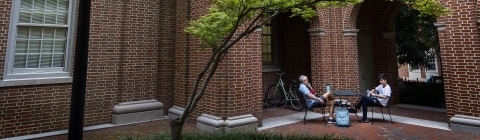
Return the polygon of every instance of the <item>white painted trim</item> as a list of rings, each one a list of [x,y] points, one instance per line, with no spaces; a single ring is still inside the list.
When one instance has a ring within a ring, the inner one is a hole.
[[[307,32],[311,33],[308,35],[313,36],[324,36],[325,34],[325,29],[323,28],[319,28],[315,29],[307,29]]]
[[[446,30],[445,23],[443,22],[435,22],[434,25],[435,26],[437,27],[437,30],[442,31],[442,30]]]
[[[72,77],[53,77],[51,78],[32,79],[14,80],[0,80],[0,87],[5,87],[18,86],[31,85],[35,85],[52,84],[57,84],[68,83],[72,83],[73,79]]]
[[[359,31],[359,29],[343,29],[343,35],[348,36],[357,36],[357,35]]]
[[[40,68],[40,71],[36,71],[33,69],[25,69],[22,71],[33,72],[30,73],[15,74],[13,70],[13,64],[14,54],[16,43],[16,37],[18,25],[31,25],[38,26],[42,24],[18,24],[19,19],[20,7],[21,3],[20,0],[13,0],[12,3],[9,28],[9,32],[8,36],[4,72],[3,80],[26,80],[37,81],[37,79],[48,79],[58,77],[69,77],[71,73],[72,64],[72,60],[74,37],[76,13],[76,8],[77,0],[69,0],[69,7],[67,23],[68,29],[66,38],[67,42],[65,47],[65,51],[64,62],[63,67],[59,71],[53,72],[49,72],[45,73],[44,69]],[[45,24],[45,26],[49,27],[53,26],[53,24]],[[11,86],[21,86],[19,85],[10,85]],[[33,84],[37,82],[35,82],[28,82]],[[23,81],[19,83],[24,83]],[[39,83],[44,83],[43,81]]]

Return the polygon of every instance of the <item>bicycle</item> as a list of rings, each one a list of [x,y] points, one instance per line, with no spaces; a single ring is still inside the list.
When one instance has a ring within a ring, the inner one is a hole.
[[[304,109],[304,107],[300,102],[299,98],[305,98],[303,97],[298,97],[296,93],[294,92],[300,92],[298,89],[298,86],[294,86],[294,88],[296,87],[297,89],[292,89],[292,84],[297,82],[296,81],[292,79],[292,83],[291,83],[289,88],[289,92],[286,91],[284,87],[284,83],[281,77],[287,72],[278,73],[278,72],[275,74],[279,75],[279,80],[277,84],[272,84],[268,89],[266,94],[267,100],[271,105],[275,106],[279,106],[283,104],[282,108],[286,106],[289,101],[294,111],[300,111]]]

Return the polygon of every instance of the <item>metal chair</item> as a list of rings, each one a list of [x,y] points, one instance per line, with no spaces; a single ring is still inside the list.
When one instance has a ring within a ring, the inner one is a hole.
[[[385,120],[382,108],[387,108],[388,112],[389,115],[391,120],[391,124],[393,124],[393,119],[392,121],[391,115],[389,110],[390,104],[390,102],[387,102],[387,105],[385,107],[381,105],[369,105],[371,106],[372,118],[370,121],[371,121],[371,124],[373,124],[373,110],[374,108],[372,107],[379,107],[381,110],[383,120]],[[367,91],[367,95],[368,93],[370,91]],[[378,90],[377,93],[378,95]]]
[[[304,105],[305,113],[303,121],[305,125],[306,123],[306,118],[308,110],[311,109],[313,110],[313,107],[309,107],[306,105],[306,101],[305,97],[302,92],[297,89],[293,91],[293,93],[294,91],[299,98],[300,99],[300,103],[302,104],[303,107]],[[325,107],[314,107],[317,108],[322,108],[323,120],[325,122],[324,125],[326,125],[325,114]]]

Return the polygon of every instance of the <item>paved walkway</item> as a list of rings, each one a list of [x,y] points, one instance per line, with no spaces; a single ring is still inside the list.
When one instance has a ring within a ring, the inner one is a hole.
[[[337,127],[330,124],[324,125],[320,113],[309,112],[306,124],[303,124],[303,112],[294,111],[287,109],[275,108],[264,110],[265,118],[263,121],[263,126],[259,128],[260,131],[275,132],[283,133],[287,134],[298,133],[302,134],[306,133],[311,134],[323,134],[327,133],[339,136],[346,136],[358,139],[400,139],[404,140],[415,139],[460,139],[464,140],[469,139],[476,139],[480,140],[480,136],[461,132],[451,131],[448,127],[445,111],[428,108],[420,108],[415,106],[401,105],[391,106],[391,111],[394,124],[383,120],[378,108],[374,108],[374,124],[366,123],[356,123],[357,118],[351,114],[351,120],[354,125],[348,128]],[[169,120],[154,121],[115,127],[88,131],[84,132],[84,139],[92,140],[97,139],[119,139],[120,136],[133,135],[137,135],[142,136],[151,135],[157,132],[169,132]],[[68,139],[66,134],[40,138],[42,140],[47,140]],[[197,131],[195,123],[187,123],[184,127],[184,131]],[[388,115],[385,115],[386,119],[389,120]],[[371,117],[370,111],[368,116]]]

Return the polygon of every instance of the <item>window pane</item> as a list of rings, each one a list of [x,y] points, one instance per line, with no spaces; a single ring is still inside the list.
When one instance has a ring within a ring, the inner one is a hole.
[[[28,41],[26,40],[17,40],[16,43],[15,49],[15,53],[27,53],[27,51]]]
[[[56,22],[56,13],[54,12],[45,12],[45,24],[55,24]]]
[[[15,55],[14,62],[14,68],[25,68],[26,60],[26,55]]]
[[[57,6],[58,0],[47,0],[46,10],[55,10],[56,11],[57,10]]]
[[[41,49],[42,54],[47,53],[52,53],[53,49],[53,42],[55,41],[51,40],[45,40],[43,41],[42,42],[42,51]]]
[[[62,54],[58,55],[60,54],[55,54],[53,58],[53,67],[63,67],[64,59],[64,55]]]
[[[58,39],[66,39],[66,35],[67,31],[66,29],[68,28],[56,28],[55,38]]]
[[[19,26],[17,30],[18,30],[17,33],[17,39],[28,39],[29,29],[29,27],[27,27]]]
[[[33,11],[32,19],[32,23],[34,23],[43,24],[44,22],[44,13],[45,15],[44,11],[40,11],[36,10],[38,11]]]
[[[68,7],[69,4],[68,0],[59,0],[58,10],[61,11],[68,11],[69,7],[68,9],[69,5]]]
[[[32,8],[32,4],[33,0],[21,0],[21,4],[20,8],[23,9],[31,9]]]
[[[41,41],[39,40],[31,40],[29,45],[28,52],[29,53],[39,53],[40,51]]]
[[[40,55],[28,55],[27,62],[27,68],[39,68],[39,63]]]
[[[43,68],[47,67],[51,67],[52,61],[52,55],[50,54],[46,55],[48,54],[42,54],[41,57],[40,67]]]
[[[266,44],[271,44],[271,36],[266,36]]]
[[[44,10],[45,8],[45,4],[46,4],[45,0],[34,0],[33,4],[34,2],[33,9],[40,10]]]
[[[59,24],[67,25],[68,21],[67,23],[68,19],[68,13],[66,12],[58,12],[57,23],[58,24]]]
[[[20,10],[19,21],[19,23],[31,23],[31,14],[32,14],[30,10]]]
[[[65,40],[61,41],[57,40],[55,42],[54,49],[54,53],[64,53],[65,47],[66,40],[65,42]]]
[[[31,39],[41,39],[42,35],[42,27],[31,27],[30,38]]]
[[[43,37],[41,38],[46,39],[54,39],[54,29],[56,28],[46,27],[43,29]]]

